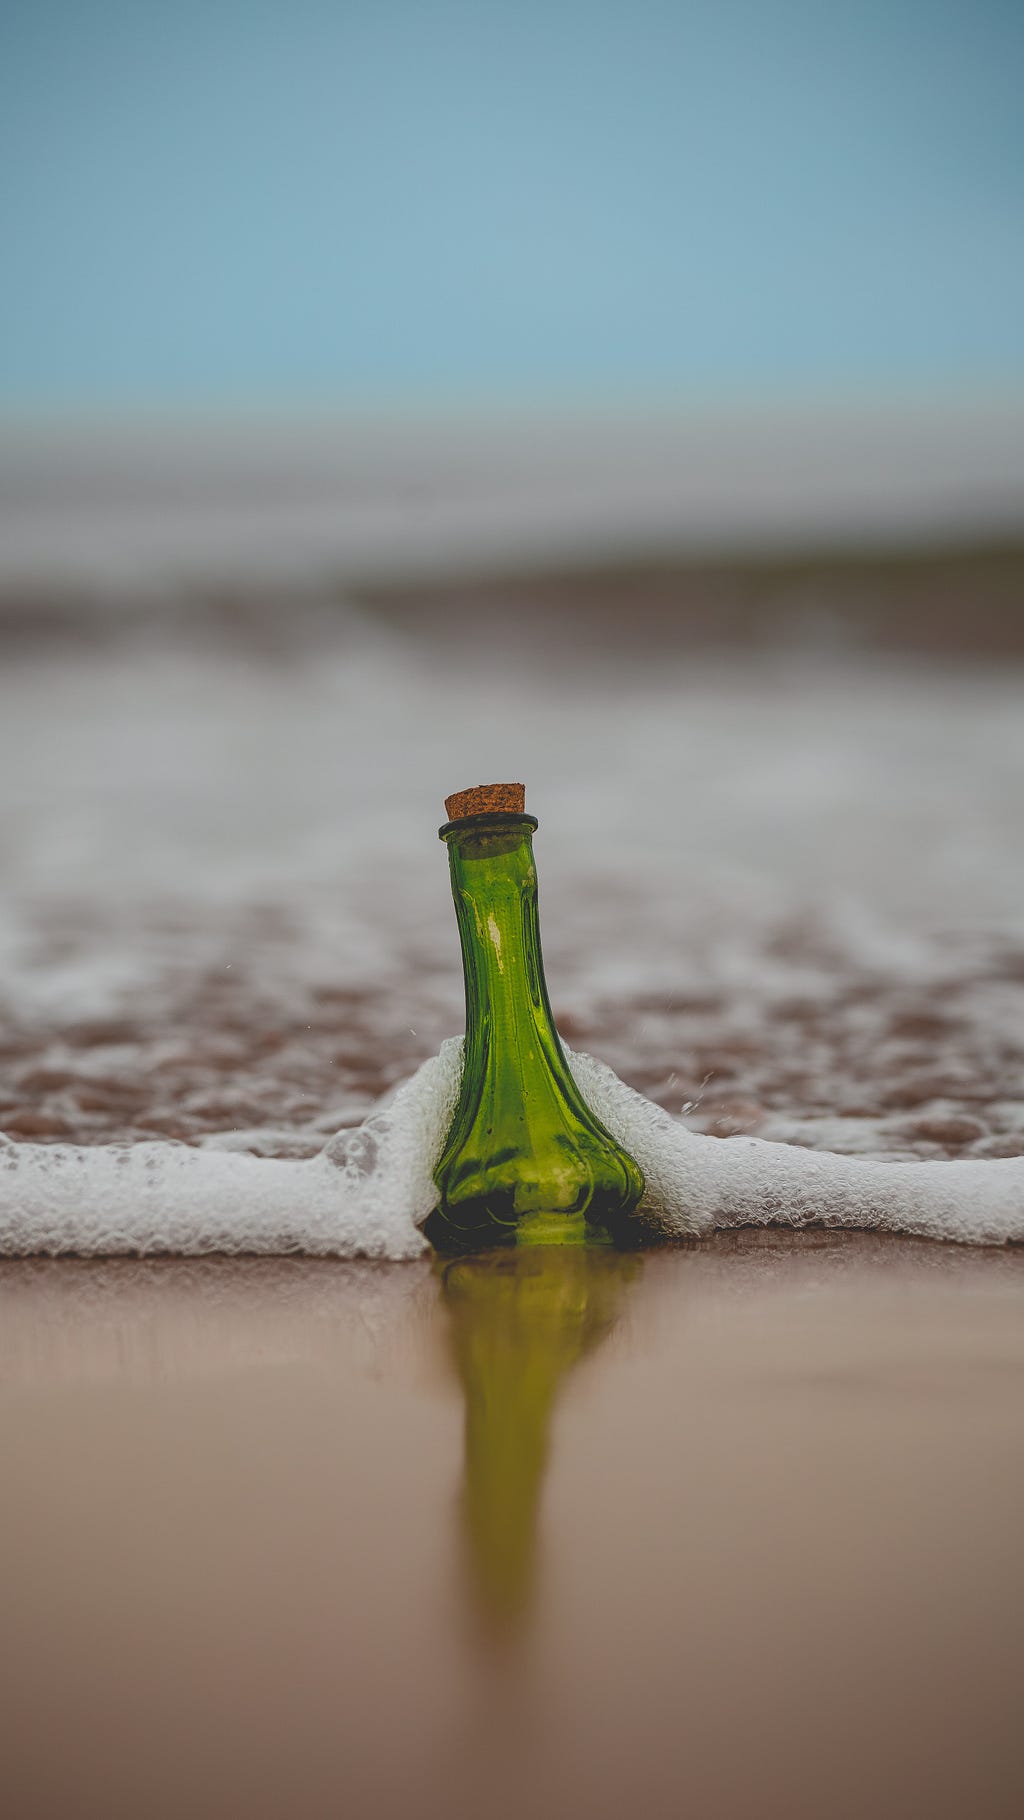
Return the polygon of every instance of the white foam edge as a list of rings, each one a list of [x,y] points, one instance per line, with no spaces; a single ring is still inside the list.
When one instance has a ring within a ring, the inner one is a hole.
[[[419,1229],[437,1201],[432,1173],[455,1107],[461,1075],[462,1041],[451,1038],[358,1127],[338,1134],[313,1158],[285,1161],[166,1142],[87,1147],[23,1144],[0,1138],[0,1255],[289,1254],[400,1259],[414,1257],[427,1247]],[[649,1236],[666,1239],[702,1237],[717,1229],[760,1224],[884,1230],[956,1242],[991,1245],[1024,1240],[1024,1159],[887,1162],[815,1151],[749,1137],[722,1139],[694,1134],[595,1059],[567,1051],[570,1066],[587,1104],[642,1168],[647,1187],[636,1217]]]

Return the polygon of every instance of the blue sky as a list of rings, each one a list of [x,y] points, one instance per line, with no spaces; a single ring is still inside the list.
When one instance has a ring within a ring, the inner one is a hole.
[[[863,4],[537,0],[331,0],[0,0],[0,404],[10,409],[290,403],[384,405],[770,396],[1020,386],[1024,370],[1024,9],[1010,0],[863,0]]]

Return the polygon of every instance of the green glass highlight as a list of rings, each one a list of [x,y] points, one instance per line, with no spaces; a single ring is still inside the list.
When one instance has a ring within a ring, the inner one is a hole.
[[[529,815],[486,814],[447,824],[440,832],[448,847],[452,887],[462,947],[466,996],[466,1039],[460,1098],[435,1176],[440,1202],[425,1224],[426,1235],[440,1251],[458,1251],[513,1244],[575,1244],[594,1240],[630,1242],[625,1223],[643,1194],[643,1177],[637,1165],[586,1106],[570,1072],[552,1018],[542,963],[532,838],[537,822]]]

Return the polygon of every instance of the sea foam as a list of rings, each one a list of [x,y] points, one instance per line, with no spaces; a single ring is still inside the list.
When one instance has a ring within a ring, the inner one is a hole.
[[[313,1158],[286,1161],[167,1142],[88,1147],[22,1144],[0,1139],[0,1255],[262,1253],[403,1259],[426,1249],[419,1229],[437,1200],[431,1174],[455,1106],[462,1068],[462,1039],[451,1039],[357,1128],[339,1133]],[[1024,1240],[1024,1159],[890,1163],[836,1155],[747,1137],[717,1138],[694,1134],[591,1057],[569,1052],[570,1065],[587,1102],[643,1169],[647,1189],[636,1220],[651,1238],[701,1237],[719,1228],[769,1224],[877,1229],[979,1245]]]

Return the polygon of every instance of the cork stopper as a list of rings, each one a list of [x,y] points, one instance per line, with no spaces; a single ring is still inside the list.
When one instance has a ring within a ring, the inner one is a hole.
[[[517,782],[481,785],[458,792],[445,799],[445,807],[450,821],[457,821],[481,814],[523,814],[525,807],[525,787]]]

